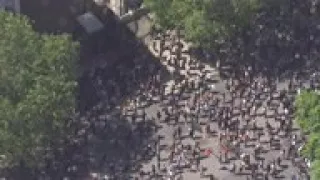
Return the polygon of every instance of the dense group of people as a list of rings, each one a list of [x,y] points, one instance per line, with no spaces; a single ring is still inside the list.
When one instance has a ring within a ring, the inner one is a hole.
[[[96,90],[103,102],[94,108],[87,116],[89,123],[85,123],[86,130],[82,133],[87,139],[87,149],[89,169],[105,173],[91,173],[92,179],[160,179],[164,178],[173,179],[183,179],[188,174],[200,174],[199,178],[219,179],[225,177],[226,173],[218,174],[223,171],[228,172],[228,177],[252,179],[270,179],[275,178],[296,179],[303,178],[308,179],[308,161],[302,158],[299,153],[305,141],[305,136],[298,130],[293,121],[294,97],[301,89],[318,87],[317,78],[303,77],[298,73],[290,79],[284,81],[273,76],[267,77],[263,72],[259,73],[251,65],[232,67],[228,78],[219,82],[214,82],[211,75],[213,70],[208,70],[206,66],[189,57],[183,58],[177,63],[150,63],[147,57],[137,57],[133,71],[123,66],[116,67],[114,71],[95,70],[92,77]],[[160,57],[161,61],[171,61],[177,56],[174,52],[172,57]],[[177,44],[169,45],[173,49],[181,47],[181,43],[168,38]],[[170,66],[173,70],[169,76],[162,66]],[[126,100],[122,99],[124,93],[130,96]],[[215,88],[216,83],[220,83],[224,87]],[[164,84],[168,77],[173,79]],[[111,72],[117,75],[103,75]],[[105,145],[105,150],[97,151]],[[202,144],[207,139],[210,143]],[[159,47],[165,49],[171,49],[167,47]]]
[[[318,68],[315,64],[318,59],[319,33],[320,28],[317,22],[317,18],[307,5],[291,0],[287,10],[291,13],[282,13],[283,9],[275,9],[259,15],[250,30],[242,36],[221,44],[217,53],[223,62],[213,69],[191,56],[188,44],[171,32],[160,35],[150,47],[159,58],[156,60],[144,50],[143,44],[133,48],[142,50],[129,56],[134,59],[127,64],[120,62],[91,69],[82,79],[88,87],[82,87],[90,102],[79,115],[67,123],[75,133],[67,140],[68,150],[56,149],[52,156],[59,157],[56,162],[49,156],[46,169],[54,174],[62,167],[67,174],[56,174],[56,179],[125,179],[149,180],[154,179],[211,179],[248,179],[252,180],[261,179],[265,180],[278,178],[295,180],[302,179],[309,180],[310,161],[302,157],[300,153],[306,141],[306,136],[299,130],[294,120],[294,98],[302,90],[317,90],[320,86]],[[212,56],[207,54],[206,58],[212,60]],[[214,75],[221,73],[223,77]],[[60,160],[64,165],[57,164]],[[280,23],[289,21],[293,23]],[[90,172],[87,177],[86,171]]]
[[[204,64],[191,57],[186,43],[172,34],[156,39],[157,45],[151,45],[152,51],[159,56],[160,63],[152,62],[150,56],[138,57],[134,55],[134,62],[131,66],[121,65],[93,70],[89,79],[93,84],[101,102],[83,118],[86,131],[79,131],[82,136],[88,137],[87,144],[96,145],[99,138],[99,144],[108,144],[107,150],[97,157],[95,148],[88,150],[87,155],[92,157],[89,164],[96,164],[89,167],[95,171],[105,172],[110,179],[130,179],[129,174],[138,179],[184,178],[188,173],[199,174],[205,178],[223,178],[228,170],[231,178],[263,179],[280,178],[291,179],[308,178],[308,161],[298,155],[306,138],[297,128],[293,120],[294,106],[294,97],[302,89],[318,89],[318,70],[316,66],[319,28],[309,7],[291,0],[288,9],[277,9],[267,10],[259,15],[247,33],[221,45],[217,56],[230,65],[221,64],[218,68],[223,77],[217,82],[212,75],[214,70],[205,68]],[[281,23],[290,19],[293,23]],[[207,145],[202,143],[208,139]],[[276,20],[269,23],[268,19]],[[213,58],[208,54],[207,59]]]
[[[199,178],[217,179],[222,178],[237,179],[271,179],[275,178],[294,179],[309,179],[309,161],[301,157],[300,153],[306,138],[297,128],[293,120],[295,95],[302,89],[318,89],[318,70],[316,66],[319,28],[315,19],[315,14],[305,2],[290,1],[286,9],[277,8],[266,10],[259,14],[248,31],[237,38],[222,43],[216,57],[220,57],[225,64],[218,65],[218,71],[223,77],[215,79],[213,71],[191,56],[188,45],[173,33],[169,32],[160,38],[151,47],[151,51],[159,56],[160,62],[152,61],[146,52],[139,52],[142,56],[132,55],[134,60],[130,65],[118,64],[111,67],[95,68],[87,77],[97,96],[92,98],[101,101],[81,118],[82,127],[75,131],[80,140],[75,143],[89,148],[85,148],[86,159],[80,160],[93,172],[103,172],[90,174],[92,179],[181,179],[193,174],[200,174]],[[214,58],[209,53],[205,59]],[[319,8],[315,4],[311,8]],[[70,171],[78,168],[69,168]],[[289,21],[293,23],[280,23]]]

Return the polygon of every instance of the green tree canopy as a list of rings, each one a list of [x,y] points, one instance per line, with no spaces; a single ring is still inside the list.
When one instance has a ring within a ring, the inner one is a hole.
[[[24,16],[0,11],[0,113],[0,154],[6,157],[3,163],[7,167],[14,166],[23,161],[29,167],[35,167],[42,163],[45,151],[49,148],[56,139],[63,137],[65,133],[64,128],[68,117],[74,113],[75,105],[75,94],[76,82],[75,67],[78,54],[78,44],[72,41],[70,37],[66,35],[55,36],[51,35],[41,35],[34,31],[28,19]]]
[[[312,179],[316,180],[320,178],[320,94],[317,92],[311,92],[303,91],[296,99],[295,105],[296,111],[295,117],[297,122],[300,126],[304,132],[308,134],[308,140],[303,149],[302,154],[306,157],[312,162],[311,167],[311,175]]]
[[[295,106],[296,104],[296,111],[295,113],[296,119],[302,130],[308,133],[316,132],[320,132],[320,128],[316,128],[318,127],[316,126],[320,124],[320,118],[319,120],[320,114],[320,96],[319,94],[315,92],[311,92],[303,91],[296,99]]]
[[[211,47],[215,44],[214,42],[218,40],[222,40],[243,27],[247,26],[251,21],[260,6],[260,0],[144,0],[146,6],[155,14],[155,24],[164,29],[175,29],[184,30],[187,39],[194,43],[196,46]]]

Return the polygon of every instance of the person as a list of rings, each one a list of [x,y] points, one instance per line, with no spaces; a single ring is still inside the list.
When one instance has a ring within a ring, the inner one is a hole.
[[[209,180],[214,180],[214,175],[212,174],[209,175]]]
[[[212,154],[212,150],[210,148],[206,148],[204,152],[205,156],[208,157]]]
[[[157,111],[157,117],[159,121],[161,118],[161,112],[159,111]]]
[[[175,154],[173,150],[172,150],[170,154],[170,162],[173,162],[174,157],[174,153]]]
[[[242,161],[240,162],[239,173],[241,174],[243,171],[246,165],[244,161]]]
[[[157,169],[160,170],[160,162],[161,158],[160,155],[160,151],[157,155]]]
[[[276,158],[276,162],[278,166],[281,166],[281,157],[280,156]]]
[[[199,172],[200,164],[200,156],[199,156],[197,157],[196,158],[196,167]]]
[[[169,179],[172,179],[174,175],[174,166],[172,165],[170,165],[167,171],[168,171]]]
[[[194,133],[193,124],[192,127],[189,127],[189,136],[192,138],[194,138]]]
[[[136,114],[135,112],[132,116],[132,124],[135,124],[136,122]]]
[[[207,124],[206,127],[206,133],[209,137],[211,134],[210,124]]]
[[[176,126],[179,122],[179,115],[177,113],[174,117],[175,124]]]
[[[291,180],[298,180],[298,177],[296,175],[292,175]]]
[[[263,171],[263,180],[269,180],[269,174],[267,172]]]
[[[156,176],[156,167],[153,163],[152,168],[152,176]]]
[[[181,138],[182,130],[181,126],[178,126],[177,133],[179,140]]]
[[[257,158],[258,158],[259,154],[260,154],[261,146],[260,144],[257,144],[254,149],[254,157]]]
[[[184,113],[183,114],[185,122],[189,121],[188,120],[188,114],[190,111],[188,107],[186,107],[186,109]]]
[[[200,176],[203,177],[205,172],[205,167],[203,166],[201,166],[200,172]]]
[[[236,168],[236,166],[234,162],[232,163],[231,163],[229,167],[229,171],[234,173]]]
[[[260,131],[258,131],[258,141],[260,144],[261,140],[261,136],[264,135],[264,132]]]
[[[245,134],[243,137],[245,145],[246,146],[247,146],[249,139],[249,130],[247,130],[246,129]]]

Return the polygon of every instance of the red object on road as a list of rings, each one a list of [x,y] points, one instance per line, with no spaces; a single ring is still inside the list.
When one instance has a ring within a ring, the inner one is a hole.
[[[207,148],[207,150],[206,148],[204,152],[205,156],[209,157],[212,153],[213,153],[211,149],[209,148]]]

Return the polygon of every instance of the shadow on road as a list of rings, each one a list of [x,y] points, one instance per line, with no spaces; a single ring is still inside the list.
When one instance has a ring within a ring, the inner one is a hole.
[[[138,172],[142,163],[151,159],[154,150],[151,145],[154,141],[155,126],[154,122],[148,118],[143,119],[143,115],[135,118],[137,122],[133,122],[131,115],[124,115],[121,111],[121,107],[131,98],[139,94],[141,88],[146,89],[158,73],[165,75],[169,73],[166,70],[155,57],[151,54],[146,46],[139,40],[135,36],[125,25],[118,22],[115,16],[108,11],[98,10],[96,12],[98,17],[105,23],[106,27],[102,41],[98,50],[94,52],[83,51],[89,54],[82,54],[81,65],[85,69],[82,75],[79,79],[79,107],[80,117],[79,123],[84,128],[79,128],[78,131],[86,131],[77,138],[84,139],[78,149],[79,156],[83,156],[82,163],[87,172],[94,172],[118,179],[128,179],[132,173]],[[74,179],[82,179],[86,175],[74,173]],[[104,17],[104,12],[107,12],[108,18]]]

